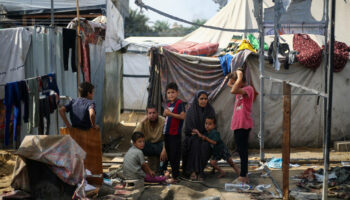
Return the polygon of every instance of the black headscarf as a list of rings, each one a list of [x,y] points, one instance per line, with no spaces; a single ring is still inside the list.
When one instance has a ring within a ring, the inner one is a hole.
[[[208,117],[215,117],[215,112],[213,108],[209,103],[208,101],[207,105],[204,108],[199,106],[199,104],[198,100],[200,95],[205,94],[208,96],[208,93],[202,90],[200,90],[196,92],[195,97],[192,102],[191,106],[187,112],[186,114],[185,125],[185,130],[184,130],[186,135],[191,135],[193,129],[198,129],[199,133],[204,133],[205,129],[205,118]]]

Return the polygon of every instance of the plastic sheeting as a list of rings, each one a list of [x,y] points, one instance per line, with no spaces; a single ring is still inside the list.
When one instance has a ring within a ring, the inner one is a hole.
[[[122,48],[126,46],[127,44],[124,40],[124,20],[122,16],[117,8],[111,0],[107,0],[107,26],[105,39],[106,43],[105,42],[106,48],[106,52],[111,52],[118,51]]]
[[[204,24],[208,25],[231,29],[257,29],[258,25],[254,16],[254,5],[253,0],[232,0],[213,17]],[[201,27],[186,36],[180,41],[206,42],[219,43],[219,48],[224,48],[227,46],[233,35],[242,35],[242,33],[237,33],[214,30]],[[350,37],[348,37],[348,32],[347,28],[350,24],[349,20],[344,19],[350,19],[350,1],[336,1],[336,9],[335,36],[336,40],[350,44]],[[297,22],[305,21],[305,23],[310,22],[321,21],[323,14],[323,1],[319,0],[312,0],[311,7],[302,7],[306,10],[299,11],[299,13],[310,13],[306,15],[299,15]],[[265,14],[269,14],[266,9],[270,9],[275,4],[270,0],[264,0]],[[286,33],[294,33],[292,30],[301,31],[297,29],[289,29],[288,23],[286,28],[282,31]],[[295,16],[293,12],[290,12],[291,15],[283,17],[285,19],[291,19]],[[297,3],[301,1],[292,1],[292,3]],[[320,35],[320,29],[316,29]],[[294,6],[290,5],[292,11]],[[274,34],[266,29],[270,34]],[[302,26],[302,23],[298,24]]]
[[[123,76],[123,109],[128,110],[145,110],[147,102],[148,94],[147,87],[148,87],[149,65],[149,59],[146,54],[128,53],[123,54],[123,71],[124,69]],[[139,77],[135,77],[135,75],[142,75]]]
[[[28,159],[40,162],[48,165],[55,174],[63,181],[71,185],[75,185],[81,182],[84,176],[84,161],[86,154],[84,150],[69,136],[26,136],[16,153],[21,158],[18,158],[16,164],[13,175],[11,186],[17,189],[22,189],[26,191],[30,191],[30,188],[28,176],[29,171],[28,171],[25,163],[25,159]]]
[[[123,58],[122,53],[118,51],[119,52],[106,53],[106,64],[104,74],[103,102],[103,120],[102,118],[103,127],[102,131],[103,133],[102,138],[102,143],[106,143],[104,142],[109,141],[115,138],[111,138],[117,136],[115,130],[116,127],[119,122],[122,97],[121,97],[123,85],[122,87],[122,74]]]
[[[96,115],[96,124],[98,124],[101,128],[102,126],[102,120],[103,116],[102,109],[103,96],[104,80],[105,57],[105,49],[104,42],[100,43],[102,44],[89,44],[90,58],[91,79],[91,83],[95,86],[94,93],[94,100],[97,106],[95,107]]]
[[[258,25],[254,16],[253,9],[254,11],[254,5],[253,0],[230,0],[227,5],[223,8],[213,17],[206,22],[205,25],[215,26],[218,27],[232,29],[239,29],[243,30],[248,29],[257,29]],[[189,41],[201,43],[204,42],[219,43],[219,48],[225,48],[229,43],[233,35],[243,35],[242,32],[233,33],[233,32],[215,30],[201,27],[193,32],[185,36],[181,41]],[[265,0],[264,3],[264,8],[269,7],[273,5],[273,3]]]
[[[51,9],[51,0],[0,0],[0,4],[1,4],[5,7],[8,12],[20,11],[37,10],[47,9]],[[57,9],[72,8],[76,9],[76,1],[68,0],[54,0],[54,8]],[[93,6],[104,5],[106,4],[106,0],[79,0],[79,7],[84,7]]]

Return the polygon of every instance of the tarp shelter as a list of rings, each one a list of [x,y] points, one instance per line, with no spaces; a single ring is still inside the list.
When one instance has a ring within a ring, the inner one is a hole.
[[[124,39],[128,44],[127,52],[123,56],[123,100],[122,111],[144,111],[147,105],[148,93],[147,89],[150,69],[149,57],[146,55],[151,47],[157,47],[165,45],[169,45],[174,43],[178,41],[181,37],[131,37]]]
[[[179,94],[181,99],[189,102],[190,97],[182,95],[187,93],[189,80],[194,79],[198,82],[191,89],[205,89],[212,91],[219,86],[224,88],[212,102],[217,115],[218,123],[218,129],[227,145],[233,147],[233,133],[230,129],[234,102],[234,95],[229,94],[229,88],[219,84],[211,85],[206,82],[209,77],[204,69],[211,70],[216,73],[221,69],[219,59],[215,58],[204,58],[179,54],[165,51],[162,62],[158,63],[161,73],[153,76],[162,80],[160,93],[164,93],[165,86],[168,82],[175,81],[179,86]],[[323,119],[323,100],[315,96],[304,96],[298,95],[292,97],[292,105],[291,146],[322,147]],[[349,139],[350,121],[345,119],[350,111],[350,107],[344,106],[350,97],[348,90],[350,77],[349,61],[343,71],[334,74],[333,115],[332,140],[342,140]],[[245,29],[258,28],[254,16],[254,5],[253,0],[232,0],[211,19],[207,21],[206,25],[216,26],[224,28],[237,29]],[[323,75],[323,64],[315,71],[306,68],[297,63],[290,66],[289,70],[282,69],[276,72],[269,62],[265,62],[265,75],[280,79],[287,80],[319,90],[324,90]],[[265,96],[265,147],[280,147],[282,135],[282,96]],[[221,48],[225,48],[235,33],[214,30],[201,27],[183,38],[182,41],[206,42],[218,42]],[[350,44],[349,37],[345,37],[347,33],[344,28],[350,25],[346,18],[350,9],[350,3],[345,1],[337,1],[335,31],[336,40]],[[252,82],[257,89],[260,88],[258,56],[252,54],[248,58],[246,63],[251,72]],[[251,145],[258,147],[259,121],[259,97],[253,105],[253,114],[254,126],[252,132]],[[323,14],[323,6],[321,1],[311,1],[311,15],[317,20],[321,20],[319,12]],[[281,84],[265,81],[265,94],[275,93],[281,94]],[[293,35],[282,35],[291,50],[293,49],[292,40]],[[310,35],[321,47],[324,43],[324,38],[319,35]],[[151,95],[152,102],[160,103],[160,96],[157,92]],[[264,1],[264,9],[274,5],[271,1]],[[303,93],[301,89],[292,88],[292,93]],[[266,36],[265,40],[268,44],[273,40],[271,36]],[[224,80],[223,72],[217,79]],[[199,70],[201,77],[197,76],[196,70]]]

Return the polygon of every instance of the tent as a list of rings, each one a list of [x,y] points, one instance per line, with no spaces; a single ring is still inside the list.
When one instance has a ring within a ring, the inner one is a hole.
[[[161,80],[161,93],[164,93],[164,87],[168,82],[175,81],[179,86],[180,98],[190,101],[189,94],[193,95],[195,90],[204,89],[212,92],[216,97],[212,102],[217,115],[218,123],[218,129],[227,145],[233,147],[233,133],[230,128],[234,102],[234,95],[229,94],[229,89],[224,84],[224,76],[220,67],[220,63],[218,59],[177,54],[163,49],[163,53],[158,53],[163,60],[156,64],[161,66],[159,74],[155,73],[150,75]],[[322,147],[323,119],[323,100],[313,95],[294,95],[292,99],[292,121],[291,146],[297,146]],[[344,120],[350,111],[350,107],[344,106],[346,100],[350,98],[348,91],[350,76],[349,61],[343,71],[334,74],[332,140],[344,140],[350,138],[350,120]],[[280,83],[265,81],[265,141],[265,147],[280,147],[282,136],[282,97],[268,94],[281,94],[282,90]],[[206,25],[216,26],[233,29],[258,29],[254,14],[254,5],[253,0],[232,0],[211,19],[207,21]],[[315,71],[305,68],[298,63],[292,64],[288,70],[284,69],[277,71],[266,61],[265,66],[265,75],[294,82],[318,90],[324,90],[323,75],[323,69],[324,63]],[[218,42],[220,48],[225,48],[235,33],[214,30],[201,27],[180,40],[183,41],[206,42]],[[337,1],[335,30],[336,40],[350,44],[350,40],[346,35],[345,27],[350,25],[344,18],[349,17],[350,3],[345,1]],[[252,82],[257,89],[260,87],[258,56],[252,53],[247,59],[246,63],[250,71]],[[259,147],[259,97],[253,104],[253,113],[254,125],[250,142],[252,146]],[[296,24],[314,20],[318,21],[322,20],[323,4],[318,1],[309,1],[312,19],[308,19],[309,15],[294,22]],[[286,33],[297,33],[305,30],[291,27],[282,37],[292,50],[292,41],[293,35]],[[324,44],[324,36],[310,33],[311,38],[321,46]],[[290,15],[294,12],[288,12],[288,8],[294,9],[302,7],[295,4],[301,1],[291,1],[291,5],[287,5],[285,15]],[[150,98],[152,102],[160,104],[160,94],[153,92]],[[274,4],[270,1],[264,1],[265,15]],[[267,35],[264,40],[269,44],[273,40],[273,36]],[[300,89],[292,88],[292,93],[306,93]],[[158,87],[154,81],[153,87]],[[267,14],[264,19],[269,19]],[[287,16],[281,19],[291,18]]]
[[[150,48],[154,47],[158,47],[164,45],[169,45],[174,43],[178,41],[181,37],[131,37],[124,39],[128,44],[127,52],[123,54],[123,100],[122,111],[144,111],[147,105],[148,93],[147,88],[149,76],[149,59],[147,55]]]

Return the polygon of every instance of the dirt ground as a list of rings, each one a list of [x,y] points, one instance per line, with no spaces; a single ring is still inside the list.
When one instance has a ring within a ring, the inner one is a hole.
[[[216,174],[212,174],[210,166],[206,170],[207,177],[203,183],[195,183],[182,180],[176,185],[160,186],[162,185],[147,185],[142,194],[141,199],[200,199],[204,200],[223,199],[273,199],[271,192],[275,195],[278,194],[276,189],[270,178],[264,178],[260,176],[266,172],[256,170],[260,159],[259,153],[259,149],[249,149],[249,159],[250,163],[249,170],[250,185],[255,186],[260,184],[271,185],[269,189],[263,193],[253,190],[248,193],[238,192],[225,192],[224,187],[225,183],[231,183],[238,177],[230,167],[222,167],[227,173],[224,178],[218,179]],[[304,160],[298,168],[290,168],[290,189],[296,188],[296,181],[294,177],[301,174],[304,170],[311,167],[317,169],[322,168],[323,162],[322,163],[323,154],[322,149],[306,148],[291,148],[291,163],[296,159],[300,159]],[[132,131],[136,125],[134,120],[141,121],[145,114],[122,115],[123,124],[118,125],[118,129],[112,134],[118,133],[122,138],[120,143],[117,148],[111,151],[122,155],[127,151],[130,146],[130,139]],[[10,185],[16,157],[12,155],[13,151],[0,151],[0,194],[6,191],[12,191]],[[347,152],[338,152],[330,151],[330,162],[338,161],[330,166],[340,165],[339,161],[350,161],[350,154]],[[281,149],[265,149],[265,159],[282,157]],[[271,169],[271,175],[282,189],[282,171]],[[112,157],[103,156],[104,166],[104,172],[108,172],[110,165],[106,164],[114,158]],[[233,158],[238,164],[239,160],[238,154],[233,152]],[[114,159],[117,162],[122,162],[123,158],[119,157]],[[313,161],[308,162],[307,159],[312,159]]]
[[[16,157],[12,154],[14,152],[12,151],[8,151],[0,150],[0,194],[7,191],[12,191],[12,189],[10,186],[10,185],[12,178],[12,174],[15,164]]]
[[[270,188],[263,192],[259,192],[256,190],[249,191],[249,193],[241,192],[228,192],[224,190],[225,183],[233,183],[237,176],[230,167],[222,167],[226,172],[226,176],[222,178],[218,179],[217,174],[213,174],[210,167],[206,167],[206,177],[204,183],[195,183],[184,180],[180,180],[180,184],[164,186],[160,185],[147,185],[140,198],[141,199],[200,199],[204,200],[215,199],[274,199],[271,192],[276,196],[278,193],[271,179],[261,177],[265,172],[256,169],[258,168],[257,162],[252,162],[249,167],[249,173],[250,185],[255,186],[260,184],[271,185]],[[10,185],[16,156],[12,155],[13,151],[0,151],[0,194],[6,191],[11,191],[12,189]],[[322,152],[318,149],[293,149],[291,155],[291,159],[299,158],[303,159],[308,158],[313,158],[322,159]],[[299,175],[306,169],[311,167],[317,169],[322,168],[322,163],[307,163],[300,166],[301,167],[290,168],[290,189],[293,190],[296,186],[297,180],[294,180],[295,176]],[[331,161],[350,161],[350,155],[346,152],[331,152]],[[271,174],[281,189],[282,187],[282,170],[271,169]],[[277,158],[281,156],[280,149],[266,149],[266,158],[276,157]],[[250,150],[249,161],[259,160],[259,150]],[[112,157],[104,157],[104,162],[112,161]],[[121,163],[122,158],[114,159]],[[235,154],[234,159],[238,162],[238,158]],[[337,163],[330,166],[338,166],[341,164]],[[108,167],[106,165],[104,172],[108,171]]]
[[[144,191],[142,194],[141,199],[215,199],[216,196],[220,199],[275,199],[271,193],[278,195],[276,188],[270,178],[264,178],[260,176],[266,173],[261,170],[255,170],[259,167],[258,162],[260,158],[258,149],[251,149],[249,156],[250,165],[249,168],[249,177],[251,186],[256,186],[260,184],[271,185],[271,186],[266,192],[258,192],[257,190],[249,191],[249,193],[235,192],[225,192],[224,187],[225,183],[233,183],[237,176],[230,167],[222,167],[227,173],[225,177],[220,179],[216,178],[217,174],[212,174],[211,167],[206,167],[206,172],[207,176],[203,184],[190,182],[183,180],[182,179],[178,185],[162,186],[156,186],[152,185],[146,186]],[[316,170],[323,168],[322,156],[323,157],[322,149],[302,148],[293,148],[291,151],[291,160],[296,159],[302,159],[302,162],[299,167],[294,167],[290,168],[290,190],[295,189],[298,181],[295,177],[300,175],[308,168],[313,168]],[[336,163],[330,165],[331,167],[340,166],[339,161],[350,161],[350,154],[346,152],[335,152],[333,150],[330,154],[331,163],[337,161]],[[282,170],[278,169],[271,169],[271,175],[281,189],[282,189]],[[278,158],[282,156],[280,149],[266,149],[265,158],[269,159],[273,157]],[[235,162],[239,162],[239,156],[233,153]],[[113,159],[104,156],[104,161],[107,162]],[[123,158],[119,157],[113,161],[122,162]],[[313,159],[308,163],[307,159]]]

